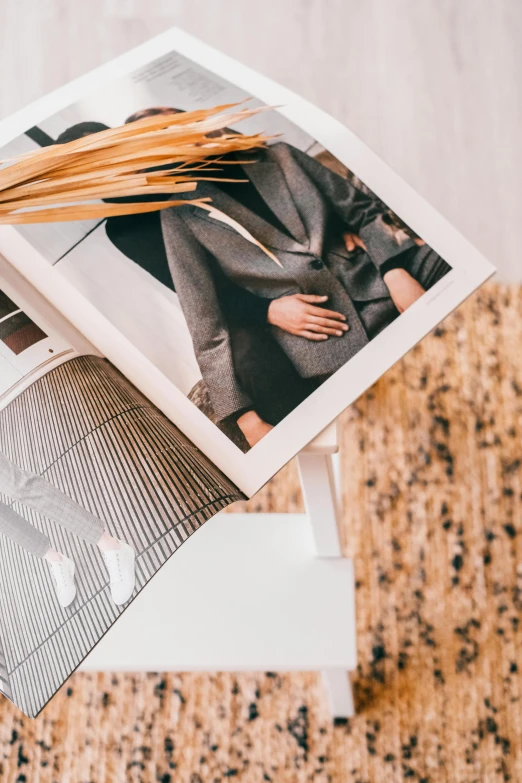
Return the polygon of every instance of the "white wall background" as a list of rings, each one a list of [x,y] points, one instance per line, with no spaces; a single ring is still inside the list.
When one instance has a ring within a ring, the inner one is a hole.
[[[501,270],[502,279],[522,280],[522,0],[267,0],[257,4],[242,0],[0,0],[0,118],[54,88],[175,24],[305,96],[345,123],[438,208]]]

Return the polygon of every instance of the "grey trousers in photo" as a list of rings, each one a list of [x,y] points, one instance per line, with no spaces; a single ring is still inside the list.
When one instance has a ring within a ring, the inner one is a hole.
[[[79,505],[69,497],[40,476],[21,469],[0,452],[0,492],[30,508],[49,519],[59,524],[75,535],[92,544],[98,544],[106,526],[100,519]],[[40,531],[10,507],[0,501],[0,532],[37,557],[43,557],[52,546],[48,538]]]

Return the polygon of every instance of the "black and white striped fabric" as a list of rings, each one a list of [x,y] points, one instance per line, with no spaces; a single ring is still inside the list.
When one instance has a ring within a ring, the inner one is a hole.
[[[137,552],[137,590],[141,589],[183,542],[208,519],[243,495],[175,426],[104,359],[85,355],[67,362],[34,383],[0,413],[0,451],[22,468],[40,474],[106,523],[110,533],[132,544]],[[54,546],[75,561],[78,594],[73,604],[64,610],[56,600],[48,563],[32,556],[5,537],[0,538],[0,689],[29,716],[36,715],[123,611],[111,602],[107,574],[100,551],[12,499],[0,494],[0,498],[47,535]]]

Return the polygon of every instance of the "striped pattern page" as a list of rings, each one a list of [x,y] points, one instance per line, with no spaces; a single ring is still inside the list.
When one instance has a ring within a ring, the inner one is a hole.
[[[139,392],[105,359],[84,355],[67,362],[34,383],[0,413],[0,450],[22,468],[39,474],[104,521],[111,534],[132,544],[137,553],[137,594],[180,545],[209,518],[244,495]],[[106,568],[99,550],[18,502],[0,494],[1,499],[48,536],[54,547],[73,559],[76,565],[77,598],[66,610],[57,601],[48,563],[30,554],[5,537],[0,535],[0,690],[31,717],[37,714],[124,610],[111,602]]]

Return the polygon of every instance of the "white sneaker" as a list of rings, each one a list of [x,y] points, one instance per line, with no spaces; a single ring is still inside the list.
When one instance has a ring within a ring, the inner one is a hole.
[[[126,603],[132,595],[135,585],[135,552],[133,548],[123,541],[119,541],[120,547],[117,549],[110,549],[102,552],[104,558],[109,572],[112,599],[117,606]]]
[[[50,568],[55,581],[56,589],[58,600],[62,607],[67,607],[73,602],[76,596],[76,587],[74,581],[75,564],[72,560],[64,556],[60,561],[49,561]]]

